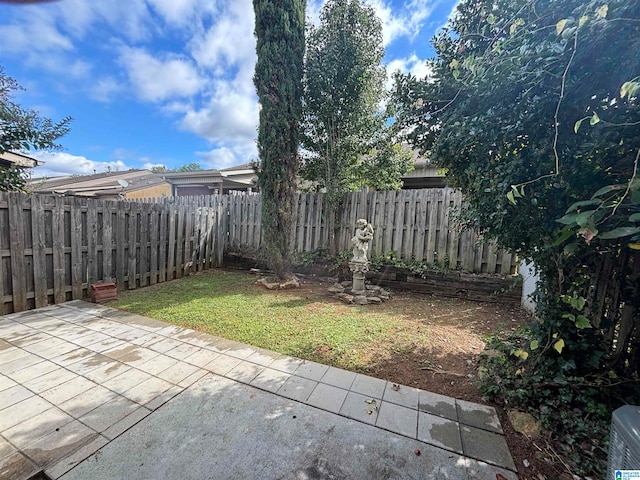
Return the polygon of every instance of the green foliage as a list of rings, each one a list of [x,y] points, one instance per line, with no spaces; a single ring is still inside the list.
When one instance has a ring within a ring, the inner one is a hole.
[[[330,271],[331,274],[337,276],[341,279],[352,279],[352,273],[350,269],[349,263],[352,256],[352,250],[343,250],[334,255],[332,265]]]
[[[402,269],[406,269],[415,275],[425,278],[429,272],[450,272],[458,267],[451,268],[449,258],[445,255],[443,264],[436,263],[432,264],[414,259],[409,261],[397,257],[395,252],[391,251],[387,255],[381,256],[372,255],[371,262],[371,271],[383,271],[385,267],[389,266]]]
[[[305,40],[304,34],[306,0],[284,0],[278,3],[267,0],[254,0],[256,45],[257,59],[254,80],[261,107],[258,137],[258,149],[261,163],[258,175],[258,185],[262,193],[262,220],[264,248],[267,253],[265,260],[278,277],[283,278],[290,276],[291,249],[290,242],[294,196],[298,169],[299,125],[302,113],[302,83]]]
[[[12,166],[7,168],[3,167],[0,167],[0,191],[6,192],[7,191],[23,191],[26,183],[26,175],[23,169]]]
[[[542,245],[552,242],[559,227],[556,222],[574,202],[586,200],[603,186],[627,183],[635,174],[634,165],[640,146],[640,139],[637,135],[638,107],[632,80],[637,77],[637,59],[624,53],[640,47],[638,19],[640,15],[638,3],[567,0],[557,1],[543,0],[525,3],[504,1],[468,1],[461,3],[453,23],[432,41],[439,55],[430,64],[434,74],[425,82],[409,76],[397,75],[396,104],[401,122],[410,130],[409,139],[424,152],[430,151],[432,159],[447,169],[452,184],[463,189],[470,207],[465,218],[468,224],[487,231],[504,245],[532,258]],[[574,131],[575,122],[586,116],[590,119],[591,127]],[[632,212],[624,212],[620,206],[618,214],[627,219]],[[592,56],[598,51],[598,63]]]
[[[15,92],[22,89],[14,79],[5,74],[0,66],[0,152],[40,149],[61,149],[60,145],[54,142],[58,139],[68,133],[71,117],[67,117],[56,124],[47,118],[40,117],[37,111],[24,109],[14,102],[13,97]]]
[[[13,151],[26,151],[34,149],[58,149],[62,147],[55,141],[69,132],[71,117],[67,117],[57,123],[47,118],[43,118],[36,111],[24,109],[13,100],[14,94],[23,88],[14,79],[5,74],[0,66],[0,154]],[[0,168],[0,191],[22,190],[26,182],[25,175],[22,171],[16,168]]]
[[[163,165],[155,166],[150,169],[151,172],[158,174],[173,172],[186,172],[199,171],[203,170],[200,164],[196,162],[192,162],[173,169],[169,169]]]
[[[396,189],[401,187],[400,177],[411,168],[413,159],[410,152],[399,145],[394,135],[394,129],[388,126],[389,114],[380,110],[380,105],[385,99],[385,68],[381,63],[384,56],[382,25],[373,8],[358,0],[328,0],[321,10],[319,28],[309,24],[307,31],[307,49],[305,62],[304,123],[303,145],[306,153],[301,173],[305,179],[312,181],[320,188],[326,189],[329,202],[336,208],[342,201],[345,193],[356,189],[361,185],[367,185],[380,189]]]
[[[199,163],[195,162],[191,162],[191,163],[186,164],[176,168],[174,171],[179,172],[185,172],[198,171],[203,170],[203,169]]]
[[[308,267],[314,264],[322,263],[331,261],[332,259],[327,248],[320,248],[309,252],[300,252],[296,251],[294,257],[294,265],[297,267]]]
[[[637,380],[629,381],[621,379],[612,371],[591,375],[575,375],[574,362],[556,354],[553,362],[542,360],[540,352],[543,348],[538,348],[529,355],[523,355],[536,340],[531,329],[522,329],[515,332],[505,330],[489,337],[487,347],[492,352],[481,357],[479,368],[480,373],[478,383],[482,394],[495,401],[509,405],[517,405],[519,409],[533,414],[552,435],[562,450],[563,456],[571,460],[571,466],[574,473],[604,479],[608,446],[608,436],[612,410],[626,403],[635,404],[640,400],[640,384]]]

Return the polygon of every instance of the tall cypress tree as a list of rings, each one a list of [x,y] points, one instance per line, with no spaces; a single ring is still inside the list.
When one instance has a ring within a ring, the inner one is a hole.
[[[303,60],[305,45],[305,16],[306,0],[253,0],[255,16],[255,34],[257,38],[257,59],[254,81],[261,106],[258,139],[260,166],[258,181],[262,194],[262,212],[263,242],[267,263],[279,278],[283,279],[291,276],[291,246],[290,242],[293,216],[293,206],[299,160],[298,148],[299,142],[299,125],[302,113],[301,99],[302,93]]]

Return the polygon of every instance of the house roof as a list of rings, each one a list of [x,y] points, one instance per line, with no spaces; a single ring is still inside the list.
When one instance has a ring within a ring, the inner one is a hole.
[[[162,174],[162,177],[172,184],[184,186],[191,185],[217,185],[222,183],[222,176],[219,170],[195,170],[197,171],[179,172],[170,172]]]
[[[229,167],[222,169],[220,169],[220,172],[224,175],[224,173],[229,172],[243,171],[245,170],[253,172],[255,172],[254,163],[249,162],[251,163],[247,163],[239,165]]]
[[[124,193],[136,191],[165,183],[163,177],[146,170],[130,170],[123,172],[108,172],[91,175],[76,175],[39,179],[33,179],[28,182],[27,188],[36,193],[70,194],[89,197],[112,196]]]
[[[7,151],[0,154],[0,166],[5,166],[7,167],[12,165],[21,168],[32,168],[37,166],[44,165],[43,161],[33,158],[21,153]]]

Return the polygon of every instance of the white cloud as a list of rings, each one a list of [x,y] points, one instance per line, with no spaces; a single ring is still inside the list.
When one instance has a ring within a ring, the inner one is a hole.
[[[197,152],[196,154],[202,159],[204,167],[208,169],[221,169],[240,164],[245,163],[235,151],[235,150],[228,147],[220,147],[207,152]]]
[[[369,0],[368,2],[376,11],[383,24],[383,40],[385,47],[398,38],[403,37],[407,37],[413,40],[423,27],[424,22],[432,12],[436,2],[433,0],[413,0],[407,3],[397,3],[392,7],[392,3],[384,0]]]
[[[122,47],[120,57],[120,61],[126,70],[130,81],[142,99],[154,102],[166,100],[175,97],[185,97],[197,94],[204,84],[204,79],[200,76],[192,63],[188,58],[171,53],[163,54],[161,59],[156,58],[141,48]]]
[[[165,164],[161,163],[146,162],[142,165],[142,169],[150,170],[155,167],[163,167],[168,168]]]
[[[2,49],[5,54],[41,54],[42,52],[57,51],[69,51],[73,49],[73,44],[70,38],[59,31],[54,22],[50,19],[43,15],[41,11],[33,9],[33,14],[11,24],[0,25],[0,38],[2,38]]]
[[[93,68],[91,64],[85,61],[78,59],[74,59],[69,56],[55,52],[39,55],[28,55],[26,62],[31,67],[45,70],[47,72],[59,75],[64,79],[63,84],[68,84],[69,78],[78,79],[85,79],[89,77]],[[73,85],[74,91],[77,92],[77,85]]]
[[[233,2],[229,2],[224,12],[219,12],[215,22],[208,29],[194,36],[190,43],[191,54],[200,66],[212,68],[215,75],[224,75],[226,69],[230,67],[241,67],[247,63],[256,64],[254,29],[254,14],[251,0],[237,0]]]
[[[167,23],[179,26],[184,26],[192,22],[196,13],[203,8],[201,4],[207,5],[213,7],[212,2],[203,2],[199,0],[147,0],[147,2]]]
[[[219,142],[255,139],[258,120],[258,104],[255,98],[235,91],[224,91],[215,95],[203,109],[188,111],[181,122],[182,128],[193,132],[212,142]]]
[[[365,3],[373,7],[382,24],[383,32],[383,43],[385,47],[395,40],[401,37],[407,37],[412,40],[419,34],[425,22],[430,16],[439,0],[412,0],[408,2],[394,2],[391,0],[365,0]],[[320,21],[320,11],[326,2],[326,0],[308,0],[306,13],[308,18],[312,21],[314,25],[319,25]]]
[[[149,10],[144,0],[130,0],[125,2],[109,0],[94,0],[90,2],[83,0],[66,0],[52,3],[50,7],[46,5],[42,6],[43,11],[48,11],[53,21],[57,21],[66,30],[73,34],[76,38],[81,39],[93,33],[93,30],[97,24],[106,24],[117,32],[118,36],[123,37],[130,41],[139,41],[149,38],[151,27]]]
[[[320,21],[320,11],[326,0],[308,0],[307,2],[306,15],[307,19],[311,21],[315,26],[319,25]]]
[[[122,84],[112,77],[106,76],[101,78],[93,85],[89,89],[89,94],[92,99],[101,102],[108,102],[112,100],[116,94],[120,93],[123,89]]]
[[[427,64],[425,59],[421,59],[414,53],[408,57],[399,59],[395,59],[387,64],[387,71],[390,75],[398,70],[405,74],[409,73],[419,78],[425,78],[430,73],[431,69]]]
[[[105,162],[90,160],[83,156],[78,156],[63,152],[53,152],[42,151],[38,152],[31,152],[29,155],[45,162],[44,166],[37,167],[31,170],[33,178],[73,175],[87,175],[109,171],[124,171],[131,168],[121,161]]]
[[[255,142],[245,142],[232,144],[215,148],[207,152],[196,152],[196,155],[202,159],[202,165],[204,168],[217,169],[221,169],[237,165],[248,163],[258,158],[257,148]]]

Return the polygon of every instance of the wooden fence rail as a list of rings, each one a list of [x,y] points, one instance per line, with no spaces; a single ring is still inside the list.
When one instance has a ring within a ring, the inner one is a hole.
[[[261,242],[261,195],[219,195],[122,201],[0,193],[0,313],[5,314],[86,297],[92,283],[115,282],[118,290],[133,289],[182,277],[186,271],[197,271],[222,265],[223,252],[257,249]],[[450,218],[452,209],[462,204],[461,193],[448,188],[385,192],[358,192],[348,194],[341,212],[336,237],[338,250],[351,250],[350,242],[357,218],[366,218],[374,225],[375,233],[370,250],[376,256],[394,255],[399,258],[478,273],[515,274],[516,260],[514,255],[497,249],[493,243],[478,242],[473,232],[458,232]],[[322,193],[298,193],[294,207],[296,222],[290,236],[297,252],[309,252],[328,247],[330,235],[327,219],[329,211]]]

